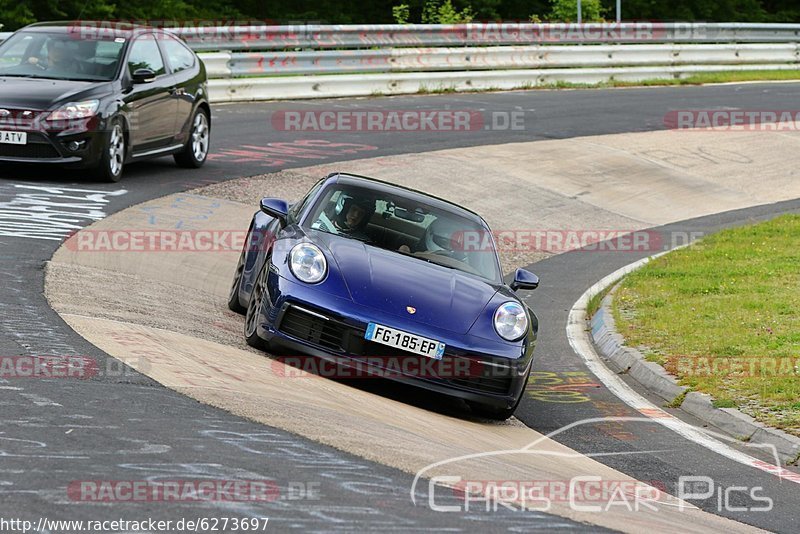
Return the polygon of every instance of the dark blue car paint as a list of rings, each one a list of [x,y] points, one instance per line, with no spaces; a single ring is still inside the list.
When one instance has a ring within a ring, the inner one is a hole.
[[[529,373],[538,327],[537,318],[501,280],[493,281],[368,245],[359,241],[300,227],[308,213],[307,209],[299,218],[286,224],[260,211],[255,213],[250,228],[238,301],[244,306],[248,303],[256,280],[269,256],[268,295],[259,312],[257,334],[272,344],[324,358],[348,356],[324,350],[303,341],[289,337],[275,328],[288,302],[323,312],[355,328],[364,329],[368,322],[375,322],[446,343],[446,354],[508,362],[516,377],[507,396],[458,389],[416,377],[398,377],[393,379],[502,408],[513,408],[522,393]],[[314,242],[323,252],[328,262],[328,274],[324,280],[316,284],[303,283],[294,276],[288,264],[289,251],[299,242]],[[519,302],[528,310],[530,327],[526,335],[515,343],[504,340],[494,331],[493,316],[498,306],[507,301]],[[375,182],[332,174],[305,206],[313,206],[329,185],[343,181],[372,187]],[[414,306],[418,311],[410,316],[405,306]],[[394,186],[384,184],[379,187],[388,190]],[[452,211],[453,206],[441,200]],[[420,195],[428,203],[430,197]]]

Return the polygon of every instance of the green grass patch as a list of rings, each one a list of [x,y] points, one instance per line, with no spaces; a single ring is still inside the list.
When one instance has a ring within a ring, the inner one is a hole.
[[[692,85],[753,81],[767,81],[800,80],[800,69],[793,70],[754,70],[701,73],[682,78],[658,78],[636,81],[613,80],[596,83],[574,83],[562,81],[534,86],[519,87],[519,89],[537,88],[542,89],[580,89],[626,87]]]
[[[686,397],[691,390],[688,389],[683,392],[674,398],[671,402],[667,404],[667,407],[672,408],[680,408],[684,401]]]
[[[591,319],[594,315],[600,308],[603,300],[614,287],[616,284],[612,284],[590,298],[587,304],[587,308],[586,313],[588,319]]]
[[[800,216],[788,215],[763,223],[727,230],[707,237],[697,244],[660,257],[627,277],[616,291],[612,307],[617,327],[629,346],[646,347],[647,352],[658,354],[664,367],[692,390],[711,394],[717,406],[738,408],[767,424],[800,435]]]

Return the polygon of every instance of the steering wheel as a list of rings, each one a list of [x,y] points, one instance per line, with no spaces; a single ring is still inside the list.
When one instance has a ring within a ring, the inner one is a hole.
[[[37,67],[41,70],[46,70],[47,66],[43,64],[39,58],[35,56],[30,56],[27,61],[29,64]]]

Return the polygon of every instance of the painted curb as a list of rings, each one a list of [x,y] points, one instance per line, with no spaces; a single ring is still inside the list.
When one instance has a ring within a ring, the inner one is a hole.
[[[603,300],[601,306],[590,320],[591,332],[590,336],[601,357],[620,373],[629,375],[647,390],[671,405],[685,395],[680,405],[680,409],[729,435],[752,444],[774,445],[781,460],[787,463],[796,462],[800,457],[800,439],[777,429],[770,428],[736,409],[714,407],[710,395],[690,391],[684,386],[678,385],[676,378],[668,373],[663,367],[653,362],[648,362],[639,350],[624,345],[624,337],[616,331],[611,305],[616,285]]]

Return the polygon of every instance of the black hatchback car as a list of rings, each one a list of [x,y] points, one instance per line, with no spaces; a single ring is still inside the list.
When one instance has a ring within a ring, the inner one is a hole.
[[[115,24],[112,28],[83,21],[33,24],[16,32],[0,45],[0,161],[59,164],[91,169],[99,179],[118,182],[126,163],[171,154],[179,166],[194,168],[202,166],[208,154],[210,139],[210,110],[207,92],[207,77],[203,62],[180,39],[167,31],[129,24]]]

